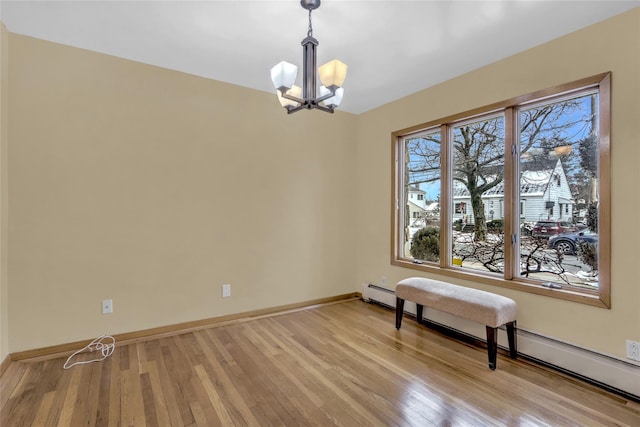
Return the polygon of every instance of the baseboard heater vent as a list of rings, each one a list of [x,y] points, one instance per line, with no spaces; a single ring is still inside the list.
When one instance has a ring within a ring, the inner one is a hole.
[[[395,291],[384,287],[373,284],[364,284],[362,295],[365,302],[378,304],[390,308],[395,309],[396,303]]]

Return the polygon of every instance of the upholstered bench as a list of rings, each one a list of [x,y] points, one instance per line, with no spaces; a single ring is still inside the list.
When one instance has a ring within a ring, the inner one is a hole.
[[[508,337],[510,357],[517,358],[516,337],[516,322],[517,304],[511,299],[500,295],[430,279],[414,277],[399,281],[396,288],[396,329],[400,329],[404,311],[404,301],[408,300],[416,303],[417,308],[416,312],[418,323],[422,323],[424,306],[474,321],[486,326],[489,368],[495,371],[497,358],[497,328],[505,324]]]

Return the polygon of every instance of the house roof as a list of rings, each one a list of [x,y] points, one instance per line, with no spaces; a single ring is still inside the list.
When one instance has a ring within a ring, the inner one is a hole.
[[[520,194],[529,196],[536,195],[542,195],[545,191],[559,160],[538,160],[540,159],[521,163],[520,168],[521,173]],[[465,185],[458,181],[454,181],[453,198],[459,198],[470,197],[470,194]],[[483,193],[483,196],[504,195],[504,180],[502,182],[489,190]],[[503,169],[504,165],[492,166],[492,170],[487,170],[487,178],[492,179],[496,176],[497,172]]]
[[[435,210],[438,209],[439,205],[439,203],[437,202],[433,202],[428,205],[427,204],[426,211],[430,212]]]
[[[425,211],[425,208],[416,204],[416,203],[409,201],[408,203],[414,210]]]

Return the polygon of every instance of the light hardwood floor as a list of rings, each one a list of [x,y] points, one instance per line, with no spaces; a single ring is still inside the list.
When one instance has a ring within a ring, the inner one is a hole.
[[[111,357],[101,362],[61,369],[67,357],[48,360],[13,362],[0,379],[0,426],[12,426],[278,426],[333,425],[350,426],[513,426],[580,426],[617,425],[640,426],[640,404],[523,359],[511,360],[500,350],[497,371],[488,370],[485,348],[448,337],[406,318],[400,331],[395,331],[393,311],[355,299],[256,319],[241,320],[189,333],[119,346]]]

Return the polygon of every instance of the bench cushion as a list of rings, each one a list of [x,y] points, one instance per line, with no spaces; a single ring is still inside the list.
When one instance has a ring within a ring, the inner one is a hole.
[[[516,320],[517,305],[512,299],[499,295],[483,291],[425,278],[412,277],[398,282],[396,289],[396,297],[411,301],[421,305],[462,317],[494,328]]]

